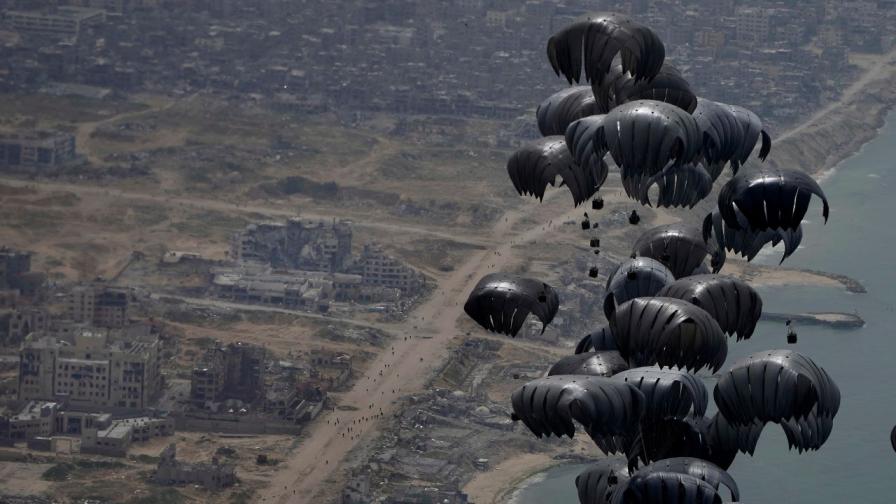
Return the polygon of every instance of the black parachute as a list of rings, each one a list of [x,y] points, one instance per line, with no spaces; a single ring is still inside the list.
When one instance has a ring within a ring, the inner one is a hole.
[[[703,309],[715,319],[723,331],[730,335],[737,334],[737,340],[749,339],[754,331],[762,312],[762,300],[756,291],[744,281],[733,277],[708,274],[690,276],[678,280],[664,287],[657,295],[685,300]]]
[[[645,423],[670,418],[682,419],[689,415],[702,417],[705,413],[708,405],[708,394],[702,380],[692,374],[675,369],[665,369],[651,366],[634,368],[617,373],[613,378],[633,385],[644,394],[646,401],[645,413],[643,419]]]
[[[616,350],[617,347],[615,339],[608,325],[606,325],[582,338],[577,345],[575,351],[576,354],[592,351]]]
[[[564,357],[552,366],[548,372],[548,376],[561,375],[582,375],[610,377],[628,369],[628,364],[621,356],[618,351],[612,350],[601,351],[582,353]]]
[[[547,284],[537,280],[503,273],[493,273],[482,278],[474,288],[464,306],[465,312],[486,330],[510,335],[515,337],[528,315],[533,314],[542,322],[542,332],[553,319],[559,308],[559,299],[555,290]]]
[[[640,469],[636,474],[648,474],[654,472],[660,472],[686,474],[697,478],[705,482],[717,490],[723,485],[730,493],[732,501],[739,501],[740,497],[739,488],[733,477],[722,468],[711,462],[697,458],[689,457],[675,457],[654,462]]]
[[[617,504],[720,504],[724,501],[719,491],[710,484],[696,476],[676,472],[654,471],[644,472],[638,471],[627,481],[616,488],[611,503]]]
[[[751,231],[776,230],[796,230],[804,217],[813,194],[819,197],[823,204],[823,216],[826,223],[829,215],[829,206],[828,201],[821,188],[814,179],[802,171],[776,168],[762,167],[740,172],[726,183],[719,192],[718,203],[719,211],[727,226],[737,230],[743,227],[738,217],[737,210],[745,218]]]
[[[661,70],[665,56],[665,49],[661,40],[653,31],[625,16],[613,13],[590,15],[587,20],[577,22],[559,31],[550,38],[547,45],[547,55],[552,67],[557,75],[563,74],[570,83],[580,82],[583,66],[585,79],[600,85],[610,71],[615,57],[619,54],[622,64],[622,70],[630,74],[637,80],[649,80],[654,78]]]
[[[692,115],[674,105],[652,100],[637,100],[620,105],[603,116],[603,126],[594,129],[591,140],[594,151],[599,155],[608,151],[620,169],[622,179],[634,179],[628,184],[641,189],[652,176],[660,173],[669,165],[678,166],[694,162],[702,150],[702,138],[696,121]],[[628,194],[633,197],[639,197],[640,193]]]
[[[737,155],[731,161],[733,171],[737,174],[738,168],[747,161],[755,148],[761,137],[761,144],[758,158],[764,162],[771,150],[771,139],[767,132],[763,129],[761,119],[753,112],[743,107],[732,105],[727,105],[731,110],[740,123],[743,133],[743,141],[740,149]]]
[[[727,355],[727,342],[724,334],[716,321],[704,310],[688,302],[679,299],[655,297],[634,299],[617,307],[612,296],[608,296],[604,311],[611,313],[608,318],[620,352],[632,367],[651,366],[676,367],[694,371],[707,367],[715,372],[722,366]]]
[[[840,406],[840,391],[826,371],[804,355],[788,350],[773,350],[754,354],[734,364],[731,369],[722,375],[714,389],[714,398],[720,412],[734,428],[757,429],[760,425],[770,422],[779,423],[784,430],[791,448],[796,447],[801,451],[818,449],[825,442],[831,431],[834,418]]]
[[[650,422],[642,421],[640,435],[628,449],[627,454],[631,468],[636,468],[639,461],[649,463],[675,457],[692,457],[709,461],[723,468],[729,468],[738,452],[749,450],[750,454],[758,441],[762,425],[752,431],[747,427],[734,428],[718,413],[710,417],[704,416],[691,416],[658,418]]]
[[[714,266],[717,262],[722,261],[724,256],[720,255],[718,248],[708,243],[698,228],[680,223],[663,225],[652,228],[643,233],[634,244],[632,252],[635,256],[652,258],[664,264],[677,279],[691,275],[703,264],[705,260],[709,257]]]
[[[579,119],[600,113],[590,86],[574,86],[562,90],[552,95],[538,106],[536,110],[537,123],[542,136],[564,135],[569,125]]]
[[[608,457],[597,461],[576,477],[575,482],[580,504],[607,504],[611,501],[615,488],[621,484],[625,484],[629,478],[629,473],[625,460],[617,458]]]
[[[552,435],[573,437],[575,433],[575,421],[582,425],[586,433],[607,453],[619,453],[629,444],[636,434],[637,426],[645,407],[643,394],[634,387],[625,383],[601,377],[570,375],[560,375],[536,379],[524,385],[512,394],[513,420],[520,420],[539,438]]]
[[[733,425],[718,412],[710,418],[701,419],[697,424],[704,437],[706,450],[705,455],[701,457],[727,469],[732,463],[738,451],[753,455],[760,436],[765,424],[755,422],[750,424],[738,425]]]
[[[763,306],[756,291],[738,279],[707,274],[722,269],[728,251],[753,259],[766,244],[785,243],[785,259],[800,245],[803,219],[814,194],[822,200],[825,221],[829,214],[828,200],[816,182],[802,172],[763,167],[742,168],[759,145],[758,159],[766,160],[772,143],[758,116],[745,108],[698,98],[680,72],[664,63],[665,49],[655,33],[624,16],[605,13],[571,25],[552,36],[546,49],[553,69],[573,84],[584,78],[590,85],[561,90],[540,105],[536,114],[543,135],[564,135],[565,152],[560,152],[557,136],[520,150],[507,166],[517,191],[541,198],[559,174],[579,206],[606,180],[608,152],[619,169],[625,194],[647,206],[692,208],[711,193],[713,183],[730,164],[734,177],[721,189],[716,210],[704,219],[703,230],[679,224],[650,229],[635,243],[633,257],[608,276],[603,307],[609,323],[577,343],[576,353],[553,364],[547,377],[532,381],[513,393],[513,421],[521,420],[536,436],[574,435],[578,422],[603,452],[625,454],[626,460],[602,460],[575,479],[581,503],[722,503],[725,486],[734,500],[740,499],[736,483],[725,471],[739,452],[752,454],[767,422],[780,424],[792,449],[816,450],[829,438],[840,403],[840,392],[825,371],[801,355],[782,350],[753,355],[719,376],[713,395],[719,412],[707,417],[709,395],[701,379],[685,371],[719,370],[727,356],[728,334],[744,340],[753,334]],[[515,335],[532,309],[532,294],[522,295],[525,307],[518,310],[515,296],[483,293],[468,311],[482,326]],[[557,311],[555,306],[541,321],[546,325]],[[635,224],[641,219],[634,210],[628,222]],[[588,275],[597,277],[597,267],[592,264]],[[586,213],[583,230],[592,227]],[[594,210],[604,203],[595,199]],[[591,247],[601,244],[593,237]]]
[[[765,245],[771,243],[773,247],[783,242],[785,249],[780,264],[797,250],[803,236],[802,227],[798,226],[795,230],[773,230],[753,231],[749,229],[746,218],[735,208],[735,218],[742,224],[739,229],[732,228],[725,222],[718,211],[714,211],[705,218],[703,224],[703,238],[708,244],[712,238],[717,248],[717,259],[713,264],[713,272],[719,272],[725,263],[725,251],[731,251],[745,258],[749,261],[755,258]]]
[[[675,279],[671,271],[658,261],[647,257],[639,257],[625,261],[618,265],[609,275],[605,288],[606,296],[614,295],[616,303],[621,304],[638,297],[653,296],[668,284],[672,283]]]
[[[570,124],[565,133],[565,140],[567,148],[572,155],[575,162],[579,165],[587,165],[599,162],[603,162],[606,152],[595,150],[593,141],[597,132],[603,128],[605,115],[595,115],[576,120]]]
[[[692,114],[697,106],[697,98],[687,82],[676,68],[668,64],[664,64],[654,79],[646,80],[639,80],[623,70],[621,65],[616,65],[611,68],[607,77],[599,84],[592,85],[593,95],[597,103],[598,113],[605,113],[622,104],[637,100],[652,100],[665,102],[676,106]]]
[[[667,166],[659,173],[650,177],[631,178],[622,178],[622,183],[627,195],[637,200],[644,205],[665,208],[692,208],[709,195],[712,189],[713,180],[707,171],[699,165],[689,163],[680,166],[676,165]],[[651,188],[657,186],[657,194],[655,201],[650,198]]]
[[[570,191],[576,206],[588,200],[604,182],[608,173],[608,167],[602,159],[592,157],[589,163],[581,166],[575,163],[563,137],[555,136],[536,140],[517,150],[508,161],[507,170],[516,190],[522,195],[532,195],[541,200],[548,185],[554,185],[557,176],[561,176],[562,182]]]
[[[647,406],[640,427],[640,436],[625,450],[631,467],[635,468],[639,461],[646,463],[672,456],[700,456],[709,451],[702,438],[702,432],[693,421],[704,416],[708,403],[708,394],[702,381],[694,375],[675,369],[663,369],[656,367],[641,367],[618,373],[613,379],[624,381],[637,387],[645,396]]]
[[[730,106],[699,97],[695,111],[693,113],[703,137],[703,149],[701,153],[701,161],[706,168],[713,181],[717,179],[725,165],[733,159],[739,159],[746,140],[742,124]]]

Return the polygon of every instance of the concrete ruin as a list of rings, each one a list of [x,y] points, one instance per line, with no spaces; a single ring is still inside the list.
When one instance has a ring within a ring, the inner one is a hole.
[[[57,131],[26,131],[22,132],[0,135],[0,168],[34,167],[63,165],[76,159],[75,138],[74,134]]]
[[[114,419],[109,413],[99,413],[66,409],[63,403],[44,401],[28,401],[16,414],[0,414],[0,440],[10,443],[25,441],[29,447],[51,449],[55,438],[79,439],[80,452],[116,456],[125,456],[132,443],[144,442],[157,437],[174,435],[174,420],[165,416],[121,418]]]
[[[293,218],[284,223],[266,223],[252,224],[232,238],[230,256],[238,268],[216,268],[212,282],[214,291],[226,298],[305,308],[322,306],[329,301],[382,302],[415,295],[422,289],[425,280],[421,274],[401,261],[388,255],[377,244],[365,244],[360,255],[356,257],[352,255],[352,229],[350,221],[334,221],[330,223]]]
[[[334,221],[329,223],[298,218],[291,218],[284,223],[274,222],[251,224],[244,230],[233,236],[230,255],[233,260],[241,262],[257,262],[270,265],[275,268],[324,272],[345,272],[351,258],[352,230],[350,221]]]
[[[239,342],[222,346],[218,344],[208,350],[191,373],[190,401],[195,405],[202,406],[209,402],[220,402],[228,400],[238,400],[251,405],[265,398],[265,348]]]
[[[46,277],[43,273],[31,271],[31,253],[11,249],[7,247],[0,247],[0,292],[10,292],[16,301],[36,302],[41,298],[46,286]]]
[[[67,319],[76,322],[88,323],[96,327],[111,328],[125,327],[129,322],[132,293],[127,289],[110,287],[102,285],[80,285],[72,288],[67,298],[66,309]]]
[[[211,463],[186,463],[176,460],[176,445],[172,442],[160,455],[160,460],[152,479],[155,484],[166,485],[197,484],[211,490],[218,490],[236,484],[236,476],[234,466],[220,463],[217,457],[212,458]]]

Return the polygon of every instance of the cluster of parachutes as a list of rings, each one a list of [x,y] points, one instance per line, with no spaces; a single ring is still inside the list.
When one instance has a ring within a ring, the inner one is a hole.
[[[738,453],[753,454],[763,428],[771,422],[782,427],[791,449],[816,451],[829,439],[840,404],[840,391],[827,372],[806,356],[790,350],[771,350],[752,354],[719,374],[726,362],[729,337],[737,341],[751,338],[762,313],[762,297],[743,280],[718,274],[729,250],[751,259],[764,244],[784,241],[788,257],[800,242],[802,221],[813,193],[823,201],[826,219],[829,204],[814,179],[799,171],[741,168],[761,139],[761,159],[769,153],[770,140],[756,115],[744,109],[698,98],[677,70],[664,63],[664,46],[651,29],[612,13],[576,23],[551,37],[547,52],[553,68],[573,83],[584,77],[592,85],[572,87],[549,98],[537,109],[539,127],[546,137],[514,153],[507,167],[516,190],[539,198],[559,174],[578,205],[594,195],[609,173],[604,157],[609,152],[618,167],[627,195],[649,205],[648,190],[657,185],[659,206],[692,206],[707,195],[727,164],[735,174],[720,190],[717,210],[705,218],[702,229],[680,223],[648,229],[634,244],[631,256],[607,276],[603,306],[608,324],[581,339],[572,355],[560,359],[540,378],[527,383],[512,393],[513,420],[522,422],[535,436],[573,436],[580,429],[607,455],[575,480],[580,503],[712,503],[741,499],[737,485],[727,471]],[[498,272],[481,278],[463,308],[483,328],[515,337],[531,314],[547,327],[561,306],[557,291],[543,281]],[[697,373],[703,369],[719,375],[711,394],[718,412],[709,415],[709,391]]]
[[[818,183],[800,170],[743,167],[759,144],[758,158],[764,160],[771,150],[771,140],[758,115],[744,108],[698,97],[677,69],[664,62],[666,52],[662,42],[650,29],[618,14],[603,14],[573,24],[550,37],[547,51],[552,68],[573,84],[586,80],[590,85],[574,85],[551,96],[538,106],[536,113],[539,130],[544,137],[520,148],[509,160],[506,167],[517,193],[543,199],[547,186],[554,185],[558,176],[571,193],[576,207],[596,194],[608,177],[609,169],[605,159],[609,153],[618,168],[625,194],[644,205],[691,208],[708,196],[727,165],[735,175],[720,190],[717,210],[706,217],[703,232],[704,241],[714,241],[722,252],[730,251],[752,260],[766,243],[785,243],[785,259],[797,248],[802,237],[801,223],[813,194],[823,199],[825,220],[828,215],[828,203]],[[655,202],[650,196],[655,186]]]

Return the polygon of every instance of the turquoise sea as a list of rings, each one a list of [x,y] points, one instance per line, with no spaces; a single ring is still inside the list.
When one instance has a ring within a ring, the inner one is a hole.
[[[832,206],[830,222],[823,226],[819,205],[812,204],[804,227],[805,235],[802,246],[784,265],[846,274],[864,283],[868,294],[851,294],[841,289],[794,287],[761,288],[766,310],[780,312],[825,311],[858,312],[868,323],[863,329],[843,331],[819,327],[798,327],[799,343],[787,346],[784,324],[762,322],[750,341],[737,343],[730,339],[728,364],[750,353],[771,348],[792,348],[808,355],[830,372],[840,388],[843,398],[832,436],[820,451],[801,454],[788,451],[786,439],[777,425],[767,425],[754,456],[739,454],[730,471],[740,486],[742,502],[754,504],[767,503],[812,504],[859,502],[866,504],[896,504],[896,455],[890,445],[889,434],[896,420],[896,250],[896,121],[889,120],[876,139],[841,164],[822,184]],[[518,504],[577,503],[573,479],[585,466],[562,466],[549,471],[518,492],[514,499]],[[778,247],[757,259],[766,264],[776,264],[782,251]]]

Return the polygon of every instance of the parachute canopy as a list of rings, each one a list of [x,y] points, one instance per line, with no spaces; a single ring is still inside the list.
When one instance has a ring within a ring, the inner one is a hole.
[[[662,367],[675,367],[696,371],[705,367],[715,371],[721,368],[727,355],[727,344],[725,336],[718,324],[707,312],[689,302],[677,299],[660,297],[647,297],[637,298],[616,307],[611,295],[604,311],[610,310],[610,326],[622,356],[634,367],[658,365]]]
[[[744,281],[733,277],[707,274],[682,278],[664,287],[657,295],[685,300],[703,309],[716,320],[723,331],[730,335],[736,334],[738,340],[747,339],[751,336],[761,316],[762,310],[762,301],[758,293]]]
[[[608,171],[606,163],[601,159],[592,156],[586,164],[580,166],[574,162],[562,136],[544,138],[532,142],[517,150],[508,161],[507,170],[517,192],[522,195],[532,195],[541,200],[548,185],[553,185],[558,174],[571,193],[576,206],[588,200],[605,181]]]
[[[600,113],[590,86],[574,86],[562,90],[554,94],[541,103],[536,110],[536,116],[539,129],[543,136],[564,135],[569,125],[576,120]]]
[[[722,218],[729,227],[740,230],[743,226],[737,215],[737,210],[745,218],[751,231],[776,230],[797,230],[806,213],[813,194],[820,198],[823,204],[822,214],[826,223],[829,215],[829,203],[821,188],[814,179],[803,171],[777,168],[762,167],[739,173],[727,182],[721,189],[718,199],[718,207]]]
[[[586,20],[575,23],[559,31],[550,38],[547,45],[547,55],[553,69],[558,76],[562,73],[571,84],[581,80],[583,65],[586,80],[600,85],[610,71],[615,57],[620,54],[623,72],[629,73],[637,80],[651,80],[660,72],[665,56],[665,48],[659,37],[647,27],[636,22],[629,17],[613,13],[604,13],[591,16]]]
[[[711,257],[714,264],[720,260],[719,252],[715,247],[708,244],[704,239],[700,229],[680,223],[657,226],[646,231],[640,236],[633,246],[632,253],[639,257],[651,258],[664,264],[672,273],[677,280],[693,274],[704,262],[707,257]]]
[[[538,437],[554,435],[574,437],[575,431],[574,420],[583,426],[586,433],[597,443],[609,452],[620,452],[636,434],[637,426],[644,409],[644,395],[632,385],[602,377],[571,375],[559,375],[533,380],[512,393],[513,420],[520,420]]]
[[[561,375],[582,375],[610,377],[622,371],[628,369],[628,364],[621,356],[618,351],[609,350],[607,351],[602,351],[582,353],[564,357],[552,366],[548,372],[548,376]]]
[[[484,328],[490,331],[507,334],[515,337],[528,315],[533,314],[542,322],[542,332],[553,319],[559,308],[559,299],[555,290],[547,284],[537,280],[503,273],[493,273],[482,278],[474,288],[464,306],[465,312]]]
[[[635,298],[653,296],[663,288],[675,280],[673,274],[661,262],[645,257],[638,257],[626,261],[618,265],[609,275],[605,288],[606,296],[613,296],[616,303],[624,303]]]

